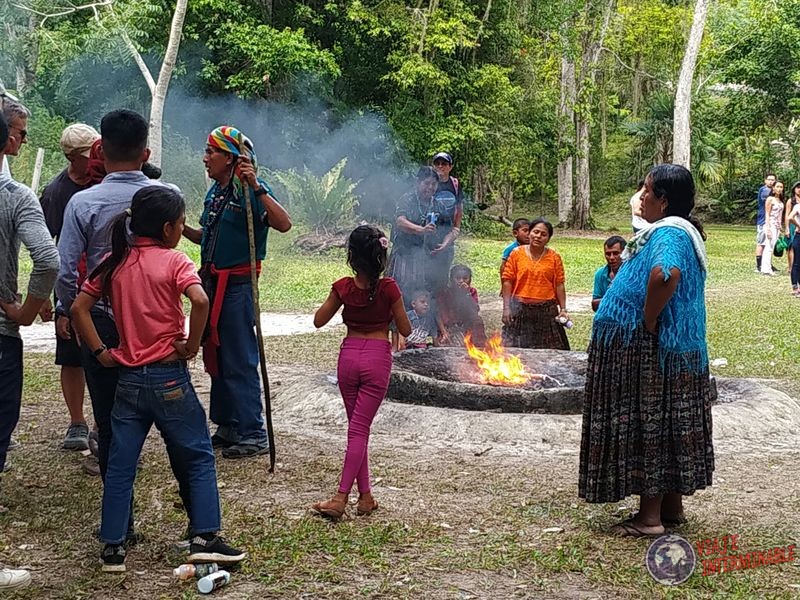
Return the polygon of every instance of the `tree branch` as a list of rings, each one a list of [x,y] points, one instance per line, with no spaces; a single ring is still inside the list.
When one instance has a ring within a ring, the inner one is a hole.
[[[145,80],[151,95],[155,92],[156,84],[150,71],[143,59],[140,53],[126,32],[122,30],[121,36],[131,55]]]
[[[98,8],[109,6],[113,3],[113,0],[99,0],[85,5],[67,7],[51,13],[45,13],[24,5],[18,4],[13,4],[15,7],[42,17],[39,26],[42,27],[48,19],[54,18],[77,12],[83,10],[93,10],[95,19],[99,19]]]
[[[664,84],[668,83],[667,82],[656,77],[645,71],[631,67],[622,60],[620,56],[610,49],[604,46],[601,46],[600,50],[605,52],[609,54],[615,58],[619,65],[628,70],[634,73],[637,73]]]

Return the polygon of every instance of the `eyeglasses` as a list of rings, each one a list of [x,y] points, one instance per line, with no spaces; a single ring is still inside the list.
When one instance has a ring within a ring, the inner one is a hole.
[[[446,161],[442,160],[437,160],[439,161],[434,161],[434,166],[441,166],[450,165],[450,163]]]

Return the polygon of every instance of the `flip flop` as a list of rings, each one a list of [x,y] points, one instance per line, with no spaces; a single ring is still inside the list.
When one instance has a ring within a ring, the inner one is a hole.
[[[628,519],[612,526],[609,531],[613,534],[619,537],[645,538],[663,536],[665,531],[649,533],[645,531],[639,526],[632,519]]]

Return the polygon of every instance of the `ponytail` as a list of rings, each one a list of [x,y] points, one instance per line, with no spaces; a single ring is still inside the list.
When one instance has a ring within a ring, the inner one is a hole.
[[[90,279],[100,277],[101,297],[106,301],[110,301],[111,289],[111,281],[114,272],[127,257],[130,252],[131,244],[131,240],[128,231],[127,221],[131,214],[130,208],[116,217],[111,226],[111,252],[93,271],[90,275]]]

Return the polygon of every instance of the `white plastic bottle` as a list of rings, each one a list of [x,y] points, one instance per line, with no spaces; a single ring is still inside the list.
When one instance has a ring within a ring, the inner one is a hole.
[[[229,572],[221,570],[201,578],[197,582],[197,587],[199,592],[203,594],[209,594],[215,590],[227,585],[230,581],[231,577]]]

